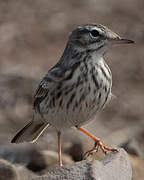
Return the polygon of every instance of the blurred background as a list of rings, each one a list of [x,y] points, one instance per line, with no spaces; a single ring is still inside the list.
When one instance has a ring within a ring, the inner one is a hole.
[[[144,108],[144,52],[143,48],[144,44],[144,0],[123,0],[119,1],[111,0],[81,0],[77,1],[69,0],[67,1],[63,0],[59,1],[53,0],[18,0],[0,0],[0,156],[12,163],[22,164],[32,171],[38,173],[47,168],[57,163],[57,144],[56,133],[51,129],[47,129],[35,144],[31,144],[25,143],[21,145],[14,145],[10,144],[11,139],[20,128],[27,124],[32,116],[32,101],[35,90],[44,74],[58,61],[64,49],[70,31],[78,25],[90,23],[99,23],[107,26],[119,35],[136,41],[135,45],[122,45],[112,49],[112,51],[107,54],[105,58],[111,69],[113,74],[113,90],[114,97],[104,110],[97,115],[96,120],[84,127],[109,145],[123,147],[129,154],[133,168],[133,180],[142,180],[144,175]],[[71,129],[63,135],[63,143],[62,150],[65,158],[64,162],[68,164],[82,159],[82,153],[89,149],[93,144],[89,138],[73,129]],[[96,158],[102,157],[102,154],[98,154]]]

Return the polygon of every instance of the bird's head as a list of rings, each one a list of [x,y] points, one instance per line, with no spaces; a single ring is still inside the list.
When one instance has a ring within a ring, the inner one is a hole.
[[[134,43],[134,41],[124,38],[122,38],[118,35],[109,29],[105,26],[98,24],[89,24],[85,25],[82,25],[73,30],[69,37],[69,42],[71,43],[78,48],[83,51],[84,50],[97,51],[97,53],[99,53],[104,54],[111,46],[115,44],[119,44]]]

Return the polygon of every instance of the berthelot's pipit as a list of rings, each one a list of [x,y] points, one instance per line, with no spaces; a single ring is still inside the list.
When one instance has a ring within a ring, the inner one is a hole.
[[[33,119],[21,130],[20,130],[12,140],[12,143],[33,142],[37,140],[38,138],[49,125],[53,126],[57,132],[58,138],[58,149],[59,165],[62,165],[61,154],[61,134],[66,129],[74,126],[79,130],[87,135],[94,140],[95,144],[93,148],[89,152],[97,151],[99,147],[103,152],[110,151],[116,151],[116,149],[110,148],[104,145],[100,140],[100,139],[92,135],[80,126],[87,123],[95,117],[96,113],[102,109],[111,97],[112,77],[111,71],[108,66],[104,60],[104,55],[112,45],[117,44],[133,43],[134,41],[122,38],[103,25],[92,24],[88,24],[79,26],[70,33],[68,41],[65,49],[60,59],[56,65],[49,70],[40,83],[38,88],[35,94],[34,99],[33,108],[34,106]]]

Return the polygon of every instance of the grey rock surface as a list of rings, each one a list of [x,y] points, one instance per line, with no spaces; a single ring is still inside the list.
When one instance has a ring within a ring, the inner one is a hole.
[[[131,180],[132,178],[132,171],[129,159],[127,154],[123,149],[119,149],[119,152],[117,153],[111,153],[107,155],[106,156],[103,160],[99,161],[95,160],[91,161],[84,160],[80,162],[78,162],[72,165],[68,165],[60,167],[57,166],[49,171],[46,175],[33,178],[30,180],[58,180],[56,179],[65,180],[77,180],[75,179],[82,180]]]
[[[15,166],[5,160],[1,159],[0,160],[0,180],[18,180],[19,179],[18,176]]]
[[[32,172],[28,170],[28,169],[21,165],[16,165],[12,164],[9,162],[3,159],[0,159],[0,180],[27,180],[31,179],[31,178],[36,176],[37,175]]]
[[[15,180],[30,180],[32,178],[37,176],[38,175],[29,170],[25,167],[21,165],[17,165],[15,166],[16,168],[18,176],[18,179]],[[4,180],[8,180],[10,179],[6,179]]]

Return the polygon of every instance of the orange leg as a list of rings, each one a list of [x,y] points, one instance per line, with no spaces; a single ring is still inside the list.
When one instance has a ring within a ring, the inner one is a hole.
[[[58,158],[59,166],[62,166],[62,161],[61,148],[61,132],[58,132]]]
[[[95,141],[95,144],[93,148],[87,152],[86,151],[85,155],[89,155],[94,152],[97,152],[99,148],[101,149],[103,153],[106,153],[108,151],[115,152],[119,151],[117,149],[108,147],[103,144],[100,140],[100,139],[94,136],[84,129],[79,127],[76,127],[76,128],[88,136]]]

